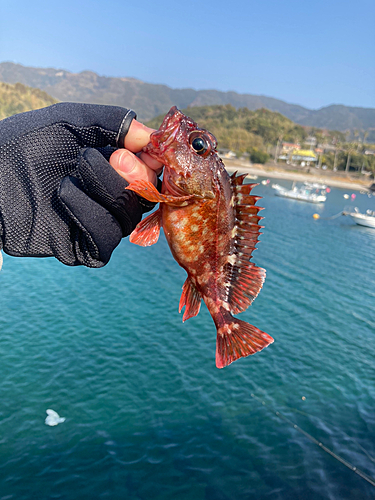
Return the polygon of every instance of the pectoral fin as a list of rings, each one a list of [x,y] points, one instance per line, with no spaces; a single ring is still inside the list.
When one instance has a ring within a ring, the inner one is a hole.
[[[126,189],[131,190],[149,201],[157,203],[164,203],[176,205],[180,204],[185,201],[189,200],[195,197],[195,195],[177,196],[168,195],[160,193],[152,183],[148,181],[138,180],[131,183]]]

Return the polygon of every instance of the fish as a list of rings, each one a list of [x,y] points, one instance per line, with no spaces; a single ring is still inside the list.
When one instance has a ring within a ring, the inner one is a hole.
[[[151,182],[140,179],[131,183],[125,188],[152,202],[159,203],[158,209],[141,221],[130,235],[130,242],[142,246],[150,246],[157,242],[162,227],[174,259],[187,273],[179,305],[179,313],[184,307],[183,322],[199,313],[202,299],[207,306],[217,330],[216,351],[216,367],[223,368],[239,358],[256,353],[271,344],[274,340],[271,336],[249,323],[234,317],[238,313],[245,311],[257,296],[264,283],[266,271],[250,261],[262,228],[258,222],[264,217],[257,215],[262,208],[255,204],[261,198],[251,194],[252,188],[258,184],[244,184],[246,175],[228,174],[217,152],[217,142],[214,136],[174,106],[166,115],[159,129],[151,134],[150,141],[142,150],[164,165],[161,193]]]

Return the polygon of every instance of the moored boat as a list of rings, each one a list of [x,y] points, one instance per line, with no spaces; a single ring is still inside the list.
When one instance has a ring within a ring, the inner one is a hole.
[[[272,187],[275,189],[275,195],[282,197],[296,200],[301,201],[313,203],[324,203],[326,200],[326,191],[312,186],[312,185],[305,184],[305,185],[298,187],[293,183],[292,189],[289,190],[275,183]]]
[[[354,208],[354,212],[348,212],[344,211],[342,215],[348,216],[357,224],[363,226],[373,228],[375,228],[375,211],[367,210],[365,214],[360,212],[358,208]]]

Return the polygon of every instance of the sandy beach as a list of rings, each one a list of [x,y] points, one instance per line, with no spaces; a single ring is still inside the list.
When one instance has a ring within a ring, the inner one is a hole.
[[[230,172],[238,171],[240,173],[247,173],[251,175],[279,179],[284,179],[299,182],[305,182],[305,181],[321,183],[333,187],[344,188],[352,190],[367,190],[372,183],[372,180],[364,176],[360,179],[355,179],[342,173],[325,172],[323,173],[316,172],[311,173],[286,170],[277,165],[268,164],[264,165],[258,164],[251,164],[247,162],[239,160],[233,160],[223,159],[226,169]]]

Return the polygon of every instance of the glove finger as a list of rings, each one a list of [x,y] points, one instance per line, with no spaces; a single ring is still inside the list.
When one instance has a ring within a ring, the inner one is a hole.
[[[113,251],[122,239],[122,229],[114,216],[80,189],[78,179],[71,177],[65,177],[60,184],[59,195],[60,199],[67,210],[74,224],[71,236],[78,263],[91,267],[101,267],[108,262]]]
[[[115,216],[123,229],[123,236],[129,235],[140,221],[144,212],[152,209],[156,205],[153,203],[150,207],[150,202],[139,197],[135,193],[124,189],[128,184],[110,165],[96,149],[88,148],[82,150],[79,162],[79,173],[83,184],[83,188],[87,194],[103,206]]]

